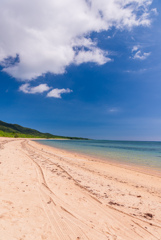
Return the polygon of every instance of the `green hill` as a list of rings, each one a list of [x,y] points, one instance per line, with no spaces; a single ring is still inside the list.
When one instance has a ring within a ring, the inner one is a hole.
[[[0,122],[0,137],[4,137],[27,138],[46,138],[69,139],[86,140],[88,139],[84,138],[72,137],[59,136],[48,133],[43,133],[38,131],[34,129],[23,127],[17,124],[12,124],[1,121]]]

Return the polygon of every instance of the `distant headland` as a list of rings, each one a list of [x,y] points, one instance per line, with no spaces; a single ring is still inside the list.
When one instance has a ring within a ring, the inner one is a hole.
[[[39,138],[56,139],[65,139],[82,140],[89,140],[86,138],[75,137],[61,136],[55,135],[48,133],[43,133],[37,130],[29,128],[27,128],[17,124],[5,123],[7,122],[0,121],[0,137],[6,137],[23,138]]]

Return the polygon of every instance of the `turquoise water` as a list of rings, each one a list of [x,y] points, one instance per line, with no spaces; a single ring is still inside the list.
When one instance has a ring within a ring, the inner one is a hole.
[[[154,168],[158,168],[156,169],[161,170],[161,142],[152,142],[130,141],[118,141],[96,140],[90,140],[86,141],[82,140],[37,140],[37,142],[53,147],[64,149],[90,155],[99,158],[107,160],[109,159],[115,161],[117,161],[121,163],[132,164],[151,167]]]

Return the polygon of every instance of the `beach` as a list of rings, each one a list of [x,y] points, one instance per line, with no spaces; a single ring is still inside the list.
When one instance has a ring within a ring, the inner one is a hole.
[[[0,138],[0,239],[3,240],[101,240],[142,240],[140,239],[151,240],[156,239],[161,240],[161,173],[137,167],[120,165],[116,163],[101,161],[89,156],[84,156],[80,154],[43,145],[28,139],[24,139]]]

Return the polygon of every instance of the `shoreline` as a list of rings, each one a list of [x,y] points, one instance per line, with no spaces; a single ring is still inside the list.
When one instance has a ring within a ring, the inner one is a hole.
[[[1,203],[0,208],[0,235],[3,240],[29,240],[66,240],[70,239],[75,240],[112,240],[116,239],[123,240],[139,240],[143,239],[150,240],[156,239],[160,240],[161,232],[161,179],[158,175],[153,176],[130,169],[110,164],[103,161],[98,161],[88,156],[84,156],[47,146],[28,139],[16,139],[0,138],[0,189],[1,193],[0,198]]]
[[[79,157],[85,158],[86,159],[90,159],[93,161],[98,162],[102,162],[108,165],[116,166],[125,169],[123,168],[128,169],[132,171],[136,171],[141,173],[153,176],[156,176],[161,178],[161,168],[149,167],[144,165],[132,163],[130,161],[129,163],[113,159],[102,157],[94,156],[91,154],[84,153],[72,150],[69,150],[48,145],[38,142],[37,143],[37,139],[32,140],[31,138],[32,142],[33,141],[40,145],[48,147],[54,150],[62,152],[73,155],[73,154]],[[46,140],[45,138],[44,140]]]

